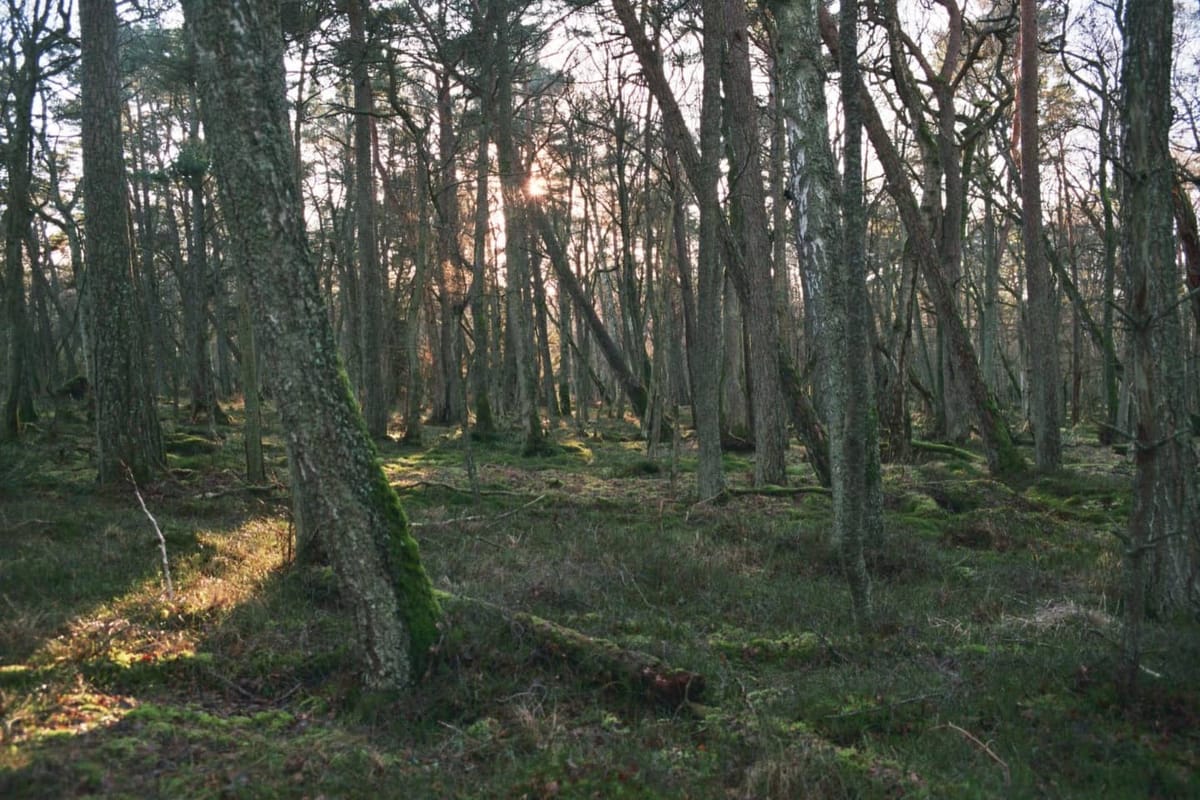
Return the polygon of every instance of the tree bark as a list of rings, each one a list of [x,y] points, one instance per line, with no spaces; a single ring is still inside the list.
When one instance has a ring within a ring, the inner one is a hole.
[[[1060,429],[1060,375],[1054,290],[1043,249],[1041,188],[1039,161],[1038,82],[1038,45],[1037,0],[1020,0],[1020,63],[1019,100],[1022,218],[1024,262],[1027,293],[1028,329],[1032,387],[1031,415],[1034,429],[1036,466],[1042,473],[1060,469],[1062,459]]]
[[[386,293],[386,283],[381,266],[376,235],[376,197],[372,147],[372,136],[374,99],[368,66],[369,52],[365,29],[370,0],[347,0],[347,11],[352,56],[351,69],[354,97],[353,135],[355,208],[357,265],[359,274],[359,345],[362,410],[370,436],[386,438],[390,411],[384,377],[387,340],[382,301]]]
[[[372,688],[398,688],[420,676],[427,651],[436,638],[439,610],[401,505],[378,463],[375,448],[341,365],[308,245],[295,177],[284,90],[283,43],[277,5],[269,0],[190,0],[183,5],[188,28],[196,40],[206,130],[211,141],[224,209],[241,256],[238,260],[255,313],[255,332],[272,367],[270,379],[301,490],[352,612],[365,683]]]
[[[1121,204],[1122,260],[1126,277],[1127,316],[1130,324],[1132,385],[1136,403],[1136,472],[1126,560],[1126,617],[1119,682],[1127,697],[1134,693],[1140,662],[1140,630],[1144,613],[1161,618],[1175,613],[1200,609],[1200,505],[1195,477],[1197,465],[1188,418],[1172,204],[1173,165],[1170,151],[1172,35],[1172,0],[1147,0],[1125,7],[1121,113],[1123,178]]]
[[[80,4],[81,46],[82,62],[80,76],[82,116],[85,218],[91,308],[96,310],[92,317],[93,372],[98,446],[98,480],[103,485],[125,480],[127,469],[136,481],[145,481],[165,463],[160,425],[152,392],[143,306],[138,297],[130,237],[128,199],[121,129],[121,92],[117,37],[117,14],[114,0],[87,0]]]
[[[759,131],[760,114],[755,99],[750,66],[748,18],[744,0],[727,0],[723,80],[730,117],[727,121],[729,132],[729,148],[733,159],[730,172],[730,194],[740,229],[741,260],[748,284],[745,310],[749,339],[748,378],[750,383],[755,443],[755,485],[773,484],[786,485],[785,456],[788,436],[779,369],[780,341],[766,210]]]

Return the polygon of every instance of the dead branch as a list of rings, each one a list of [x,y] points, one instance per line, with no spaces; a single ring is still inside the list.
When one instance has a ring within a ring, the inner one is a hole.
[[[962,735],[988,756],[1001,767],[1004,777],[1005,786],[1011,786],[1011,771],[1009,765],[992,750],[987,744],[982,741],[972,733],[951,722],[947,722],[946,726]]]
[[[164,576],[169,600],[174,600],[174,593],[167,552],[165,538],[155,518],[148,509],[140,492],[130,468],[123,464],[129,481],[132,486],[140,507],[151,523],[158,538]]]
[[[410,522],[410,527],[417,529],[449,526],[466,523],[483,522],[496,522],[512,516],[532,506],[545,499],[546,495],[542,494],[519,507],[495,516],[481,515],[476,515],[464,517],[458,517],[444,520],[421,522]]]
[[[680,708],[699,699],[705,688],[705,680],[702,675],[671,666],[658,657],[640,651],[628,649],[610,640],[592,636],[529,613],[505,608],[477,599],[444,594],[440,599],[444,607],[459,606],[476,618],[487,617],[507,626],[517,634],[532,637],[544,653],[569,661],[577,668],[587,672],[603,685],[622,688],[656,705]]]

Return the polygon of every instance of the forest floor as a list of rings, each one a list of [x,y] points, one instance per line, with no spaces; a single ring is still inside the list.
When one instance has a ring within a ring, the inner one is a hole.
[[[693,492],[694,444],[689,438],[651,462],[634,426],[616,421],[554,431],[555,453],[523,458],[516,436],[472,445],[481,490],[477,502],[470,489],[458,432],[429,427],[422,449],[385,442],[380,453],[410,515],[430,575],[439,591],[538,616],[704,676],[704,695],[666,707],[548,644],[526,626],[448,600],[443,639],[415,693],[400,697],[362,694],[356,687],[348,619],[328,570],[292,566],[283,449],[276,438],[266,444],[274,484],[252,488],[242,480],[239,429],[222,429],[219,441],[167,419],[171,473],[139,492],[164,535],[175,595],[165,593],[158,536],[130,488],[102,492],[95,488],[91,432],[80,411],[64,408],[29,430],[25,442],[0,449],[0,797],[813,798],[904,797],[1197,797],[1200,789],[1200,626],[1184,620],[1149,624],[1139,701],[1122,705],[1114,690],[1120,607],[1120,540],[1129,513],[1132,466],[1082,430],[1066,432],[1068,467],[1060,474],[1005,484],[992,481],[977,455],[945,453],[885,469],[887,540],[869,556],[878,621],[870,635],[856,633],[839,564],[825,544],[831,506],[795,447],[789,471],[795,491],[751,494],[749,456],[726,455],[731,496],[698,503]]]

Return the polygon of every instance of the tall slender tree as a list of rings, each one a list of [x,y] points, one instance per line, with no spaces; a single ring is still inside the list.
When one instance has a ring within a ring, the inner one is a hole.
[[[145,480],[164,463],[162,436],[153,396],[143,305],[139,297],[130,238],[128,196],[121,130],[122,104],[115,0],[82,0],[79,7],[82,61],[80,75],[85,232],[93,354],[92,363],[98,445],[98,477],[101,484],[124,480],[127,468],[137,480]]]
[[[69,40],[69,22],[66,12],[51,0],[36,0],[30,3],[7,0],[8,19],[2,22],[4,41],[0,101],[4,138],[0,151],[7,176],[0,226],[3,239],[3,272],[0,287],[4,296],[8,328],[8,380],[0,438],[13,439],[19,436],[22,425],[36,420],[32,330],[28,317],[25,281],[25,257],[35,213],[32,198],[35,135],[34,124],[34,103],[44,81],[67,68],[72,60],[66,46]]]
[[[1197,459],[1191,442],[1179,293],[1181,282],[1176,258],[1172,202],[1174,166],[1170,153],[1172,36],[1173,4],[1170,0],[1143,0],[1125,6],[1122,77],[1121,130],[1122,149],[1121,248],[1128,302],[1132,379],[1136,405],[1134,501],[1126,553],[1127,589],[1123,660],[1119,681],[1128,695],[1133,693],[1140,665],[1140,632],[1143,615],[1163,616],[1200,609],[1200,500],[1196,480]]]
[[[389,407],[384,378],[386,372],[384,364],[387,350],[383,306],[386,284],[381,265],[376,233],[376,187],[373,160],[372,138],[374,99],[369,70],[370,51],[366,31],[366,21],[369,11],[369,0],[346,0],[352,56],[351,69],[354,103],[353,139],[356,237],[355,247],[359,277],[359,342],[361,394],[362,407],[368,430],[373,437],[382,438],[387,436]]]
[[[1060,375],[1054,289],[1044,252],[1039,154],[1039,128],[1038,109],[1039,87],[1038,0],[1020,0],[1020,38],[1019,119],[1023,245],[1028,314],[1028,330],[1032,388],[1031,413],[1035,438],[1035,460],[1039,470],[1052,471],[1061,467],[1062,453],[1060,431]]]

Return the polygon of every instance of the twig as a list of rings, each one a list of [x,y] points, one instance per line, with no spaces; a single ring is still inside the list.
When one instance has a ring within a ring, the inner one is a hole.
[[[11,532],[14,532],[25,526],[35,526],[37,525],[48,526],[52,524],[48,521],[34,518],[31,518],[14,524],[7,529]]]
[[[729,496],[728,489],[724,488],[715,494],[709,497],[700,499],[691,506],[685,514],[684,523],[687,524],[690,520],[690,515],[692,511],[704,506],[713,504]]]
[[[206,500],[219,499],[226,496],[244,493],[255,495],[265,495],[277,491],[283,491],[284,487],[280,484],[265,484],[261,485],[249,484],[222,490],[200,493],[197,498]]]
[[[730,487],[725,490],[730,496],[742,496],[753,495],[770,497],[775,496],[788,496],[806,494],[819,494],[829,496],[833,495],[831,489],[822,486],[812,485],[786,486],[775,486],[747,487]]]
[[[405,491],[421,487],[438,488],[463,494],[475,494],[470,488],[463,488],[449,484],[431,481],[421,480],[407,484],[393,483],[392,487],[398,491]],[[485,495],[528,496],[528,493],[509,490],[491,489],[493,490],[480,489],[479,494]]]
[[[150,521],[158,537],[160,551],[167,592],[168,600],[174,601],[173,581],[171,577],[165,538],[156,520],[147,507],[129,467],[123,463],[127,476],[133,488],[136,497],[142,510]]]
[[[410,527],[415,528],[441,527],[463,523],[474,522],[495,522],[512,516],[545,499],[547,495],[543,494],[517,508],[508,511],[496,516],[478,515],[426,522],[410,522]]]
[[[1004,781],[1006,786],[1011,786],[1011,771],[1009,765],[1001,758],[986,744],[973,734],[952,722],[947,722],[946,726],[959,733],[973,743],[1001,767],[1004,775]]]

